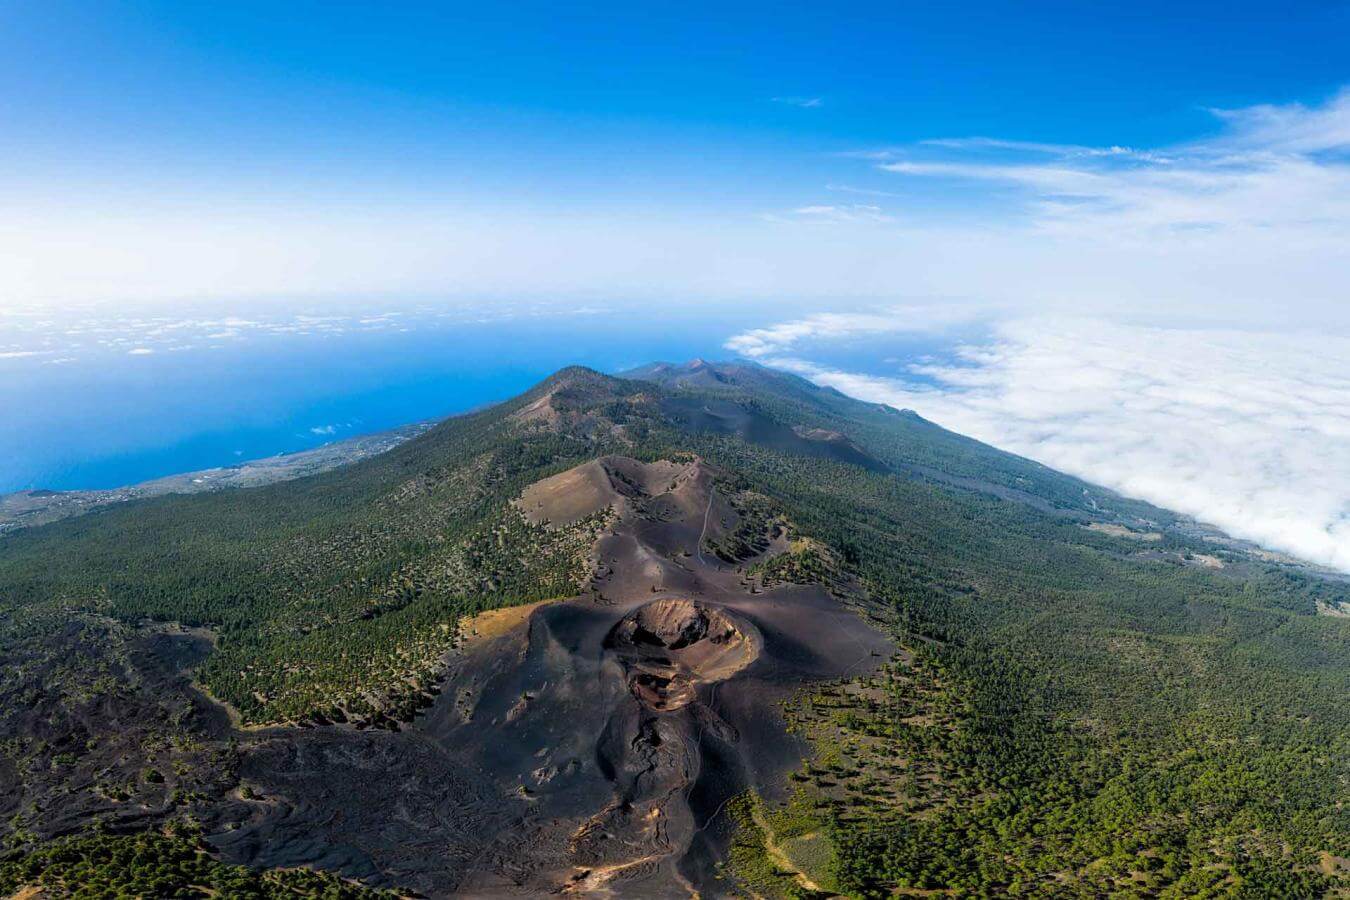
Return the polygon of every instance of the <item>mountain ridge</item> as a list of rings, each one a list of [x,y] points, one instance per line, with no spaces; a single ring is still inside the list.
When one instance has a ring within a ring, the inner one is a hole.
[[[6,536],[0,548],[0,765],[1,888],[12,858],[95,826],[122,832],[193,821],[222,860],[266,869],[303,865],[426,896],[500,896],[520,890],[687,896],[689,889],[792,897],[806,882],[853,897],[932,889],[1101,895],[1134,886],[1177,890],[1210,877],[1293,892],[1338,884],[1336,870],[1317,876],[1319,852],[1342,859],[1350,826],[1333,787],[1348,776],[1350,623],[1323,612],[1350,601],[1346,587],[1189,534],[1170,515],[888,409],[861,403],[768,369],[702,362],[673,371],[646,366],[647,381],[568,367],[510,401],[446,420],[384,453],[311,477],[249,489],[138,500]],[[463,641],[480,613],[518,607],[526,611],[492,640]]]
[[[1307,562],[1231,538],[1218,529],[1150,504],[1135,500],[947,430],[910,411],[853,399],[832,388],[819,386],[799,376],[745,360],[717,361],[697,359],[684,363],[656,362],[611,375],[585,366],[565,366],[513,398],[451,416],[442,422],[532,403],[546,403],[545,395],[560,394],[565,402],[584,401],[585,393],[617,399],[612,381],[637,381],[680,392],[707,390],[732,393],[765,390],[793,399],[806,398],[814,410],[836,415],[840,408],[885,417],[899,416],[975,454],[1019,461],[1017,476],[992,481],[967,468],[958,473],[928,460],[909,459],[881,463],[895,472],[959,488],[983,491],[1008,499],[1040,506],[1044,510],[1075,510],[1105,522],[1144,532],[1157,527],[1245,554],[1262,554],[1266,559],[1326,577],[1346,577]],[[178,474],[107,491],[21,492],[0,496],[0,537],[22,528],[89,511],[101,506],[165,494],[255,487],[317,474],[380,454],[437,427],[438,422],[425,422],[351,439],[311,451],[245,462],[233,467]],[[1049,497],[1043,491],[1026,490],[1024,482],[1050,472],[1064,487]],[[826,434],[842,434],[838,430],[794,424],[789,427]],[[861,451],[852,461],[867,465],[869,454]],[[1093,506],[1098,497],[1115,508]]]

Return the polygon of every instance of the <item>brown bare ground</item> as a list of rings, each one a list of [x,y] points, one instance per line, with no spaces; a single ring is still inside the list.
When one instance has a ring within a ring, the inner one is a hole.
[[[557,601],[552,599],[517,606],[500,608],[486,611],[473,616],[463,616],[458,622],[462,648],[468,649],[506,634],[525,623],[533,612],[540,607]]]
[[[655,496],[669,491],[677,481],[691,473],[693,466],[664,461],[649,463],[618,457],[603,457],[583,464],[535,483],[524,490],[514,503],[530,523],[556,527],[569,525],[621,502],[624,498],[640,494]]]
[[[1092,523],[1084,526],[1089,530],[1113,536],[1148,542],[1157,542],[1163,540],[1163,535],[1158,532],[1137,532],[1119,525],[1104,523]]]
[[[600,511],[617,501],[619,496],[599,460],[594,460],[528,486],[515,504],[531,524],[567,525]]]

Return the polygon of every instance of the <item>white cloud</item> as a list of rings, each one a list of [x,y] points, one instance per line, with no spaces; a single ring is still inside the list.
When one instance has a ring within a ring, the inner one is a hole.
[[[936,333],[955,325],[972,321],[978,313],[971,307],[955,303],[939,304],[921,304],[915,303],[878,312],[820,313],[799,319],[743,332],[729,339],[725,344],[727,348],[743,356],[760,359],[781,355],[803,341],[837,340],[861,335],[910,334]]]
[[[957,137],[851,154],[794,151],[778,158],[748,147],[745,168],[730,182],[716,164],[704,180],[687,178],[688,154],[675,167],[656,157],[638,181],[616,180],[607,162],[576,161],[553,176],[461,191],[463,173],[446,168],[398,176],[344,168],[320,179],[301,170],[269,169],[265,179],[194,168],[192,177],[105,168],[65,171],[57,161],[41,172],[17,175],[0,168],[0,316],[15,308],[198,302],[237,312],[241,299],[275,305],[377,297],[381,303],[433,297],[491,307],[505,298],[554,297],[574,304],[664,301],[722,309],[730,298],[738,302],[868,304],[915,296],[980,296],[1035,312],[1114,308],[1204,314],[1222,305],[1224,316],[1269,319],[1292,311],[1320,325],[1350,323],[1344,288],[1350,279],[1350,188],[1345,138],[1350,102],[1344,94],[1315,106],[1257,106],[1218,113],[1216,137],[1153,148]],[[252,332],[253,312],[207,333]],[[821,187],[802,193],[803,178]]]
[[[1128,325],[1097,319],[1016,319],[997,326],[990,342],[960,348],[955,363],[915,363],[890,378],[824,367],[809,361],[810,343],[904,329],[881,315],[845,319],[816,317],[743,334],[727,344],[731,349],[798,372],[860,398],[913,409],[940,424],[1094,482],[1216,524],[1232,534],[1350,572],[1350,338],[1330,335]]]
[[[784,214],[769,214],[765,218],[770,221],[792,221],[809,224],[832,225],[869,222],[876,223],[892,221],[892,217],[885,213],[879,206],[867,204],[818,204],[799,207],[793,209]]]
[[[874,197],[903,198],[904,194],[872,188],[861,188],[846,184],[831,183],[826,185],[826,190],[830,191],[855,195]]]
[[[140,355],[150,355],[155,352],[153,349],[144,347],[137,347],[127,351],[129,355],[137,356]]]
[[[1350,88],[1345,88],[1320,107],[1309,107],[1302,104],[1276,105],[1265,104],[1234,110],[1211,110],[1214,114],[1227,122],[1232,130],[1228,140],[1234,145],[1260,148],[1289,153],[1312,153],[1350,149]]]
[[[972,149],[1024,151],[1031,153],[1070,157],[1150,156],[1133,148],[1118,146],[1101,147],[1012,140],[986,137],[944,138],[922,140],[920,145],[962,150]]]
[[[985,191],[989,221],[929,230],[927,238],[895,226],[895,254],[913,268],[909,284],[938,292],[987,298],[993,338],[961,348],[955,364],[913,363],[889,378],[821,365],[810,357],[819,344],[940,330],[981,309],[981,302],[808,315],[738,335],[726,345],[738,353],[802,373],[856,396],[911,408],[948,427],[1145,500],[1213,522],[1236,535],[1350,572],[1350,276],[1350,90],[1320,105],[1261,106],[1217,112],[1223,131],[1210,139],[1163,148],[1097,147],[978,138],[943,139],[853,155],[873,168],[916,184],[946,184]]]
[[[773,102],[800,108],[818,108],[822,106],[824,102],[822,97],[798,96],[777,96],[772,98]]]
[[[322,436],[336,435],[337,427],[333,425],[325,425],[310,428],[311,433]]]
[[[1151,151],[1118,146],[1090,147],[980,138],[932,139],[907,150],[887,150],[877,164],[882,171],[906,176],[983,183],[1022,191],[1025,215],[1034,233],[1107,245],[1179,243],[1178,250],[1218,244],[1238,252],[1245,243],[1264,243],[1285,251],[1343,248],[1350,235],[1350,97],[1349,90],[1316,107],[1266,105],[1215,113],[1226,129],[1214,138]]]

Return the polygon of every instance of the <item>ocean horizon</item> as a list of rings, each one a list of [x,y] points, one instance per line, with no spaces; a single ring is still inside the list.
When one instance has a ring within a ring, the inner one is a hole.
[[[580,364],[612,373],[658,359],[719,355],[719,332],[632,327],[621,342],[568,329],[571,321],[429,324],[300,335],[244,328],[242,334],[188,346],[160,346],[139,337],[130,348],[114,344],[61,355],[12,349],[1,361],[0,414],[9,425],[0,439],[0,493],[35,489],[76,490],[113,488],[169,475],[311,449],[335,441],[459,413],[510,398],[565,365]]]

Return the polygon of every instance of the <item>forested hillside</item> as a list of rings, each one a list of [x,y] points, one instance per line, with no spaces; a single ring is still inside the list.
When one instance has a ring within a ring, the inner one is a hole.
[[[858,576],[872,601],[888,611],[913,661],[894,677],[803,696],[804,719],[829,723],[812,729],[821,757],[806,765],[786,823],[798,832],[826,831],[837,845],[827,878],[849,895],[886,896],[898,887],[998,894],[1317,896],[1350,883],[1350,621],[1318,615],[1318,604],[1350,597],[1345,585],[1233,557],[1221,571],[1189,561],[1207,548],[1171,534],[1156,546],[1083,528],[1086,514],[1115,509],[1133,522],[1166,522],[1168,515],[937,429],[917,417],[873,407],[759,369],[732,369],[718,385],[687,389],[752,404],[783,420],[837,428],[894,468],[917,462],[994,485],[953,492],[938,481],[898,477],[817,457],[792,458],[724,433],[698,433],[690,444],[778,501],[798,530],[838,552],[836,565]],[[994,486],[1025,488],[1059,508],[1048,514],[1036,502],[1006,502]],[[781,379],[786,387],[760,397],[761,384]],[[898,799],[877,802],[881,785]]]
[[[707,540],[706,551],[764,583],[821,583],[895,637],[900,653],[878,673],[802,688],[782,716],[813,747],[784,798],[744,797],[733,811],[741,829],[726,869],[740,891],[773,897],[832,893],[868,897],[936,890],[971,896],[1319,896],[1350,891],[1350,619],[1318,614],[1350,600],[1347,585],[1187,535],[1169,514],[946,431],[912,414],[868,404],[756,366],[649,366],[618,379],[570,368],[508,404],[454,419],[385,454],[327,474],[257,489],[137,501],[0,539],[0,782],[3,837],[15,860],[51,836],[113,820],[125,832],[198,816],[238,783],[233,745],[212,745],[166,705],[135,749],[111,746],[109,711],[156,705],[155,683],[137,669],[137,642],[156,628],[198,628],[210,641],[194,679],[247,725],[398,728],[435,701],[465,614],[589,591],[595,543],[609,525],[604,511],[565,525],[530,522],[512,502],[531,483],[602,455],[707,461],[742,526]],[[153,812],[123,815],[108,796],[112,758],[157,774],[133,773],[126,795]],[[88,793],[79,818],[53,827],[53,806]],[[28,869],[0,863],[0,884],[21,884]],[[196,861],[197,848],[174,838],[173,851]],[[88,663],[68,665],[75,646]]]

